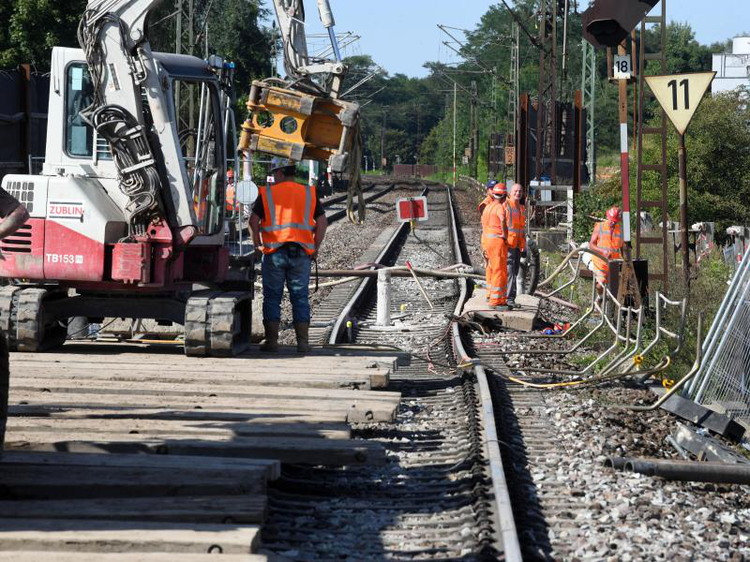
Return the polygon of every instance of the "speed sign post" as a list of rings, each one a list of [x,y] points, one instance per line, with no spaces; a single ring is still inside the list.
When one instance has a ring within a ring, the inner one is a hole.
[[[683,271],[686,287],[689,287],[689,260],[688,237],[687,192],[685,132],[690,122],[717,72],[702,72],[671,75],[645,77],[645,80],[678,133],[679,188],[680,206],[680,234],[683,263]]]

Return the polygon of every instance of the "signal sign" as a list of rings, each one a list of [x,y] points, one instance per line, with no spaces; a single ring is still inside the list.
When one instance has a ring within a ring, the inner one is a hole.
[[[717,72],[705,72],[701,73],[694,73],[645,77],[646,81],[662,107],[680,135],[684,134],[697,108],[715,76]]]
[[[624,79],[629,80],[632,75],[632,64],[630,55],[614,55],[614,63],[613,74],[615,79]]]
[[[428,221],[428,215],[427,200],[425,196],[418,196],[420,197],[406,198],[397,199],[396,206],[397,214],[399,222],[422,221]]]

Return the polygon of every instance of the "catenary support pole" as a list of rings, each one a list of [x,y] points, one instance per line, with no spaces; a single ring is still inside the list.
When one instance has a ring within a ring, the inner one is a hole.
[[[457,85],[454,81],[453,116],[453,186],[455,189],[457,182],[456,142],[457,120]]]

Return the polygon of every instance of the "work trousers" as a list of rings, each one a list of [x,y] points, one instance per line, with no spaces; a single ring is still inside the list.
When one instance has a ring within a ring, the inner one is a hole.
[[[609,278],[609,267],[608,262],[601,259],[597,257],[592,257],[591,263],[593,266],[592,270],[594,274],[596,280],[598,284],[604,286],[608,284]]]
[[[281,303],[285,284],[289,292],[294,323],[309,323],[310,319],[309,290],[309,284],[311,268],[311,258],[299,245],[291,243],[283,246],[271,254],[264,254],[262,262],[263,296],[263,318],[265,322],[278,322],[281,318]]]
[[[507,251],[508,252],[507,267],[507,284],[508,282],[507,296],[508,300],[513,301],[515,300],[517,292],[517,278],[520,268],[520,263],[522,250],[519,248],[515,248],[509,247]]]
[[[505,240],[501,238],[485,238],[485,247],[488,257],[488,265],[486,271],[486,278],[488,289],[490,306],[507,305],[507,278],[508,248]]]

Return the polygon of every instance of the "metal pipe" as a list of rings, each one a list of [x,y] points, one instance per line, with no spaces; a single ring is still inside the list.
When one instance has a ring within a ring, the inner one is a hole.
[[[431,277],[439,279],[457,279],[468,278],[482,280],[481,276],[475,274],[416,268],[411,269],[416,275],[424,277]],[[378,269],[358,270],[335,269],[318,271],[318,277],[322,278],[327,277],[358,277],[362,278],[378,276],[378,270],[383,268]],[[393,277],[412,277],[411,273],[407,268],[399,267],[394,268],[388,268]]]
[[[701,337],[703,321],[702,313],[699,313],[698,317],[697,332],[696,357],[693,365],[688,373],[683,377],[658,400],[654,403],[648,406],[627,405],[617,406],[616,407],[629,409],[633,411],[643,412],[656,410],[691,380],[697,373],[700,369],[702,358]]]
[[[422,295],[430,307],[430,309],[435,309],[434,305],[429,297],[422,284],[419,280],[419,278],[414,271],[409,261],[405,261],[409,272],[413,278],[417,285]]]
[[[618,347],[620,338],[619,333],[622,322],[621,323],[622,315],[618,313],[617,318],[617,329],[615,333],[615,337],[612,345],[595,358],[589,365],[582,370],[578,371],[568,370],[546,369],[530,367],[522,370],[522,371],[577,376],[582,376],[594,368],[595,365],[601,361]],[[602,316],[606,317],[607,307],[608,301],[605,300],[601,310]]]
[[[738,463],[710,462],[702,462],[635,458],[625,458],[623,462],[617,459],[617,465],[623,464],[623,471],[659,477],[670,480],[693,482],[706,482],[732,484],[750,484],[750,465]]]

